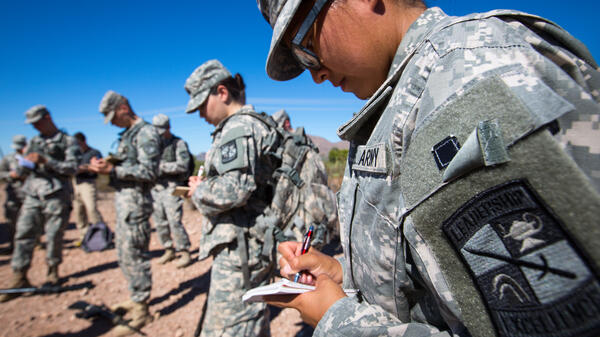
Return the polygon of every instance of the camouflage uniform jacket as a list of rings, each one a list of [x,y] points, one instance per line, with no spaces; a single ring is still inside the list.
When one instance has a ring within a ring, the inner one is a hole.
[[[47,137],[40,135],[34,136],[30,141],[25,155],[35,152],[40,154],[46,158],[46,163],[37,165],[31,170],[24,167],[19,167],[19,174],[28,174],[23,189],[25,194],[42,200],[47,196],[61,190],[71,193],[72,189],[71,181],[70,177],[76,173],[80,155],[80,149],[74,138],[59,130],[53,136]]]
[[[24,198],[24,194],[22,190],[23,185],[23,181],[18,179],[14,179],[10,176],[10,172],[13,171],[17,172],[18,165],[17,152],[4,156],[0,162],[0,180],[7,182],[6,190],[7,196],[6,195],[7,200],[19,200],[22,202]]]
[[[497,11],[458,18],[448,16],[436,7],[426,10],[410,27],[398,48],[387,79],[363,108],[338,130],[340,137],[351,142],[344,180],[338,198],[340,232],[344,255],[341,261],[344,274],[344,288],[357,288],[361,294],[357,297],[346,297],[333,304],[316,327],[314,336],[441,336],[450,334],[468,336],[463,315],[427,246],[405,217],[407,203],[401,187],[401,158],[410,147],[412,138],[419,130],[421,123],[446,104],[453,101],[475,83],[497,75],[533,110],[554,109],[563,105],[554,103],[566,100],[583,115],[579,126],[592,134],[587,140],[563,132],[562,136],[574,140],[566,147],[589,146],[597,149],[599,132],[591,126],[598,121],[598,78],[593,76],[596,70],[572,56],[573,49],[595,67],[585,48],[559,28],[536,17],[511,11]],[[598,157],[582,151],[573,151],[575,161],[598,183]],[[567,45],[571,51],[558,47],[549,31],[566,38],[560,42]],[[567,121],[562,125],[568,131],[578,120]],[[578,160],[577,152],[586,158]],[[550,43],[540,36],[548,37]]]
[[[190,156],[187,143],[179,137],[173,136],[168,139],[161,138],[163,150],[162,148],[161,158],[159,166],[159,174],[158,183],[167,186],[174,186],[182,182],[181,176],[186,174],[188,170],[188,164],[190,160],[194,160]]]
[[[267,151],[269,130],[262,122],[251,116],[240,114],[240,112],[255,113],[252,106],[246,105],[239,111],[225,119],[218,125],[213,133],[213,143],[207,155],[205,164],[206,180],[201,183],[195,191],[192,197],[193,202],[204,216],[200,246],[199,259],[207,258],[216,246],[234,241],[240,228],[249,232],[252,237],[260,236],[253,227],[257,216],[263,213],[265,208],[270,204],[272,197],[272,189],[268,184],[272,174],[273,170],[265,161],[265,151]],[[254,265],[258,256],[249,256],[249,264]]]
[[[110,175],[112,186],[119,190],[123,188],[141,188],[147,192],[157,179],[160,155],[161,143],[160,136],[154,127],[141,119],[130,127],[120,133],[120,139],[116,156],[120,161],[114,168]]]

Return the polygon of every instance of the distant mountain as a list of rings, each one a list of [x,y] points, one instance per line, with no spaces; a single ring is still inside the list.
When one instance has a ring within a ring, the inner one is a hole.
[[[326,157],[331,149],[335,148],[342,149],[348,149],[349,147],[349,142],[345,141],[340,141],[333,143],[324,138],[319,136],[309,135],[311,139],[319,149],[319,151],[321,155]]]

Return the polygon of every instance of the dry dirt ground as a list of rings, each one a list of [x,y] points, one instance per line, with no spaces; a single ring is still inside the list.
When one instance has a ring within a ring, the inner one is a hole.
[[[82,289],[49,295],[33,295],[21,297],[6,303],[0,303],[0,336],[111,336],[109,331],[112,326],[107,320],[101,319],[93,321],[78,318],[74,315],[77,311],[68,307],[76,301],[84,300],[94,304],[103,304],[110,305],[128,298],[127,284],[118,266],[115,248],[101,252],[87,253],[73,245],[77,237],[77,231],[71,216],[70,223],[65,232],[64,239],[63,262],[60,267],[59,274],[64,285],[80,285],[89,281],[96,285],[91,289]],[[150,245],[152,260],[153,286],[149,309],[156,319],[141,330],[148,336],[193,336],[196,326],[204,305],[210,278],[211,260],[198,261],[183,270],[177,269],[173,264],[159,265],[156,259],[164,253],[153,230]],[[271,332],[274,337],[293,336],[312,336],[312,329],[302,323],[298,312],[292,309],[279,310],[271,307]],[[200,214],[187,203],[184,208],[184,222],[192,243],[193,257],[196,257],[200,233]],[[46,267],[44,248],[35,248],[32,265],[28,273],[29,280],[35,286],[40,286],[45,280]],[[107,224],[113,229],[115,220],[113,201],[113,193],[100,193],[99,208]],[[11,272],[9,255],[0,255],[0,288],[8,288]],[[0,206],[0,251],[8,246],[4,225],[3,208]],[[4,203],[4,186],[0,185],[0,205]]]

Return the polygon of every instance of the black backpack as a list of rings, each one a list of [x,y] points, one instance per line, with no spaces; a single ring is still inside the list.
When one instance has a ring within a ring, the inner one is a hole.
[[[102,222],[98,222],[98,223],[90,225],[90,226],[86,233],[82,242],[82,248],[87,252],[100,251],[104,250],[108,248],[112,245],[113,238],[113,234],[106,224]]]

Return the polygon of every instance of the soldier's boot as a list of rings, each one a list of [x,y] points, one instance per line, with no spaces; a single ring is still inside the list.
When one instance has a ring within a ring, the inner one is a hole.
[[[136,303],[130,299],[129,299],[120,303],[110,306],[109,309],[116,314],[120,316],[123,316],[133,308]]]
[[[181,255],[180,257],[176,263],[176,268],[184,268],[188,266],[192,263],[192,259],[191,259],[189,251],[185,250],[183,250],[182,252],[181,250]]]
[[[56,285],[59,283],[58,270],[58,265],[54,265],[56,266],[49,266],[48,269],[45,283],[51,285]]]
[[[166,248],[164,254],[159,258],[158,263],[160,264],[164,264],[174,259],[175,259],[175,252],[173,248]]]
[[[144,326],[152,321],[152,317],[149,312],[148,304],[145,302],[139,302],[141,303],[134,302],[134,304],[130,311],[131,311],[131,320],[125,325],[118,325],[112,329],[112,335],[117,336],[125,336],[130,335],[136,333]]]
[[[26,272],[20,271],[13,271],[12,279],[9,285],[9,288],[27,288],[31,286],[26,276]],[[6,302],[22,295],[21,293],[13,293],[9,294],[0,294],[0,303]]]

